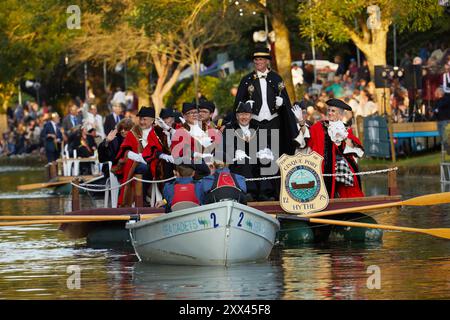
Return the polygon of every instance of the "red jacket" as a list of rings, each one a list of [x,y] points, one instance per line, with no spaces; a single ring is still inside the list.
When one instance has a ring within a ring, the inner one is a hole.
[[[325,158],[322,164],[322,173],[333,174],[335,173],[336,154],[341,154],[346,159],[349,164],[350,170],[354,173],[358,172],[354,156],[349,154],[343,154],[345,147],[345,141],[339,146],[330,141],[328,134],[324,126],[324,121],[319,121],[309,128],[311,138],[307,139],[307,146]],[[336,180],[334,176],[332,177],[323,177],[328,190],[330,198],[334,198],[336,190],[341,198],[364,197],[364,195],[361,189],[359,179],[354,175],[354,186],[346,186],[341,183],[336,185]],[[352,140],[355,146],[361,147],[362,145],[359,139],[352,134],[352,129],[348,129],[348,139]],[[331,151],[328,151],[329,155],[325,155],[325,148],[326,144],[330,147]]]
[[[152,177],[156,177],[156,169],[159,159],[159,153],[161,153],[163,149],[162,143],[156,134],[154,128],[152,128],[147,137],[147,144],[144,149],[141,143],[137,141],[142,138],[142,130],[136,125],[127,135],[122,143],[117,157],[123,161],[126,160],[123,170],[123,177],[121,183],[129,180],[134,174],[130,172],[134,162],[126,157],[128,151],[132,151],[136,153],[142,153],[142,156],[149,166]],[[122,188],[119,199],[120,204],[122,201],[125,188]]]

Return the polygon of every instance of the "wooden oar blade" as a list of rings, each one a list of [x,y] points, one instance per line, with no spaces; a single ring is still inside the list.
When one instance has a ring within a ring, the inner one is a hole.
[[[426,229],[426,233],[425,231],[424,233],[437,237],[445,239],[450,239],[450,228],[434,228],[432,229]]]
[[[402,201],[403,205],[415,206],[430,205],[436,205],[450,203],[450,192],[443,192],[445,193],[440,193],[430,194],[413,198]]]
[[[17,190],[20,191],[34,190],[37,189],[52,187],[66,184],[69,182],[65,181],[56,181],[58,182],[39,183],[30,184],[22,185],[17,186]]]

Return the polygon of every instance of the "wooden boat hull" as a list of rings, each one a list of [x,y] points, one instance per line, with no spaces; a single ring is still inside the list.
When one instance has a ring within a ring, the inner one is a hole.
[[[267,259],[275,243],[276,234],[279,229],[279,221],[265,213],[247,206],[231,201],[224,201],[203,206],[178,211],[152,219],[127,224],[135,251],[140,260],[158,264],[187,265],[230,265],[244,263],[251,263]]]
[[[322,242],[327,241],[331,242],[342,241],[371,243],[382,242],[383,232],[381,229],[364,228],[358,228],[330,225],[323,225],[297,220],[293,216],[281,215],[278,218],[280,222],[280,230],[277,236],[277,239],[281,245],[290,247],[304,244]],[[378,223],[372,216],[358,212],[335,215],[331,218],[335,220],[354,221],[374,224]],[[370,214],[376,214],[382,212],[374,212]]]

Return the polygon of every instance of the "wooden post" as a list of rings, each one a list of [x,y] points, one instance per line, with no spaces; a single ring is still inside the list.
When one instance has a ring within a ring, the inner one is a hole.
[[[76,186],[72,185],[72,211],[75,211],[80,210],[80,199],[79,188]],[[80,180],[77,178],[73,180],[73,182],[75,185],[79,185],[80,184]]]
[[[393,170],[388,172],[388,195],[392,196],[399,195],[399,192],[397,184],[397,171],[395,170]]]
[[[55,161],[50,164],[49,173],[50,180],[57,177],[57,162]]]
[[[135,207],[143,207],[143,185],[141,181],[134,180],[135,186]],[[141,174],[136,174],[135,177],[139,179],[141,179],[143,178]]]

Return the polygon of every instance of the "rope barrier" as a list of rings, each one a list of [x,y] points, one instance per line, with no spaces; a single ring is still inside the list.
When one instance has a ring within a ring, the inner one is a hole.
[[[78,185],[71,182],[71,185],[83,190],[87,191],[96,192],[104,192],[118,189],[127,184],[133,181],[133,180],[151,184],[158,183],[163,183],[175,179],[175,177],[170,178],[162,180],[145,180],[134,177],[129,180],[123,183],[118,186],[102,189],[92,189],[84,186],[97,187],[104,187],[105,185],[84,184]],[[393,168],[361,172],[350,174],[343,173],[339,174],[323,174],[323,176],[336,176],[359,175],[367,175],[383,173],[394,171],[398,170],[398,166]],[[281,178],[281,176],[269,176],[271,177],[249,178],[244,179],[247,181],[259,181],[272,180]]]

